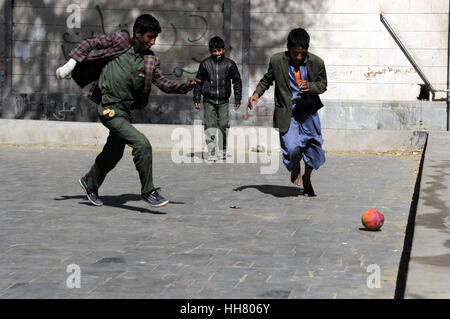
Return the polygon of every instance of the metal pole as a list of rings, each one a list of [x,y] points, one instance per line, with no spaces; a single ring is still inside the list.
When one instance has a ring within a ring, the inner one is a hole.
[[[427,86],[432,92],[449,92],[448,88],[445,90],[437,90],[430,81],[421,68],[409,51],[402,42],[392,27],[387,20],[383,13],[380,14],[380,19],[381,21],[385,26],[390,34],[398,45],[409,61],[413,66],[418,74]]]
[[[450,103],[449,98],[450,98],[449,94],[450,82],[450,0],[449,2],[448,21],[448,52],[447,71],[447,94],[446,98],[447,106],[447,131],[450,131]]]
[[[223,7],[223,32],[225,44],[227,49],[226,54],[227,55],[229,55],[231,38],[231,0],[224,0]]]
[[[13,0],[6,0],[5,3],[4,13],[5,23],[5,35],[4,39],[5,51],[5,89],[8,96],[12,89],[12,16]]]
[[[250,11],[251,7],[250,0],[244,0],[243,7],[243,27],[242,50],[242,78],[243,94],[242,98],[243,103],[246,103],[249,97],[249,62],[250,56],[249,58],[250,44]]]

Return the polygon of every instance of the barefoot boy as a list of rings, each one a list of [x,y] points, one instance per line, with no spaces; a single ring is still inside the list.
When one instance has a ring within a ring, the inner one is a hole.
[[[275,80],[275,98],[274,127],[279,129],[281,147],[284,164],[291,173],[291,182],[299,186],[303,184],[304,196],[315,196],[311,181],[311,173],[313,169],[318,169],[325,161],[325,153],[322,147],[322,139],[320,121],[317,111],[323,105],[318,95],[326,91],[327,81],[325,66],[323,60],[317,56],[308,52],[310,36],[303,28],[292,29],[288,36],[287,45],[288,51],[274,54],[271,58],[268,70],[258,84],[254,93],[249,99],[247,106],[251,109],[258,100]],[[301,176],[300,159],[305,161],[305,174]]]

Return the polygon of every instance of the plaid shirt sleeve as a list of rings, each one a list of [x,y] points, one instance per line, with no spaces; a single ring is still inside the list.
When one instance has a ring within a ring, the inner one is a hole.
[[[160,62],[159,58],[155,57],[154,62],[155,64],[153,68],[152,81],[159,89],[168,94],[172,93],[179,94],[186,94],[189,90],[186,85],[182,82],[177,82],[170,79],[164,74],[160,68]]]
[[[130,40],[123,32],[117,32],[110,35],[103,35],[96,37],[91,37],[84,40],[78,45],[69,53],[69,57],[73,58],[78,62],[88,61],[91,60],[111,57],[121,53],[130,47]]]

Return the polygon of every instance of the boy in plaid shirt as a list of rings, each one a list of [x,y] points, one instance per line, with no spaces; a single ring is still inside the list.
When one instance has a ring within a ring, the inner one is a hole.
[[[152,15],[144,14],[136,19],[133,29],[134,37],[130,39],[126,34],[119,32],[113,34],[89,38],[83,41],[69,53],[70,60],[63,66],[57,69],[56,74],[58,79],[66,78],[71,74],[74,81],[82,87],[93,82],[88,97],[98,105],[98,115],[101,121],[110,131],[106,144],[88,173],[79,180],[80,185],[86,193],[90,202],[97,206],[104,205],[98,195],[98,190],[109,171],[113,169],[122,157],[126,144],[132,148],[133,159],[141,181],[141,197],[153,207],[162,207],[168,204],[167,200],[158,193],[159,188],[154,188],[152,174],[152,149],[149,140],[131,124],[131,110],[145,107],[153,84],[166,93],[186,94],[198,83],[199,79],[189,79],[184,83],[173,81],[166,77],[160,68],[160,62],[150,49],[155,43],[157,36],[162,31],[159,23]]]

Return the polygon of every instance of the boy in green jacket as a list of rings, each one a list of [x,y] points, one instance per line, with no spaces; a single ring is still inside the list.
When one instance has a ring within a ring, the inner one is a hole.
[[[82,87],[93,82],[88,97],[98,104],[98,115],[102,124],[109,129],[109,135],[106,143],[102,151],[97,157],[89,172],[79,179],[79,183],[87,195],[88,201],[97,206],[104,205],[98,194],[98,190],[109,172],[113,169],[123,156],[125,145],[129,145],[132,149],[133,160],[141,182],[141,198],[154,207],[164,207],[169,201],[159,194],[158,189],[153,185],[152,162],[152,148],[148,139],[131,124],[132,118],[131,110],[145,107],[153,84],[166,93],[186,94],[198,83],[198,79],[188,79],[185,83],[173,81],[165,76],[160,67],[160,61],[151,50],[161,30],[160,24],[152,15],[144,14],[137,18],[133,27],[133,38],[129,38],[125,33],[117,32],[113,34],[85,39],[69,53],[70,60],[56,71],[57,79],[65,78],[71,73],[74,81]]]

